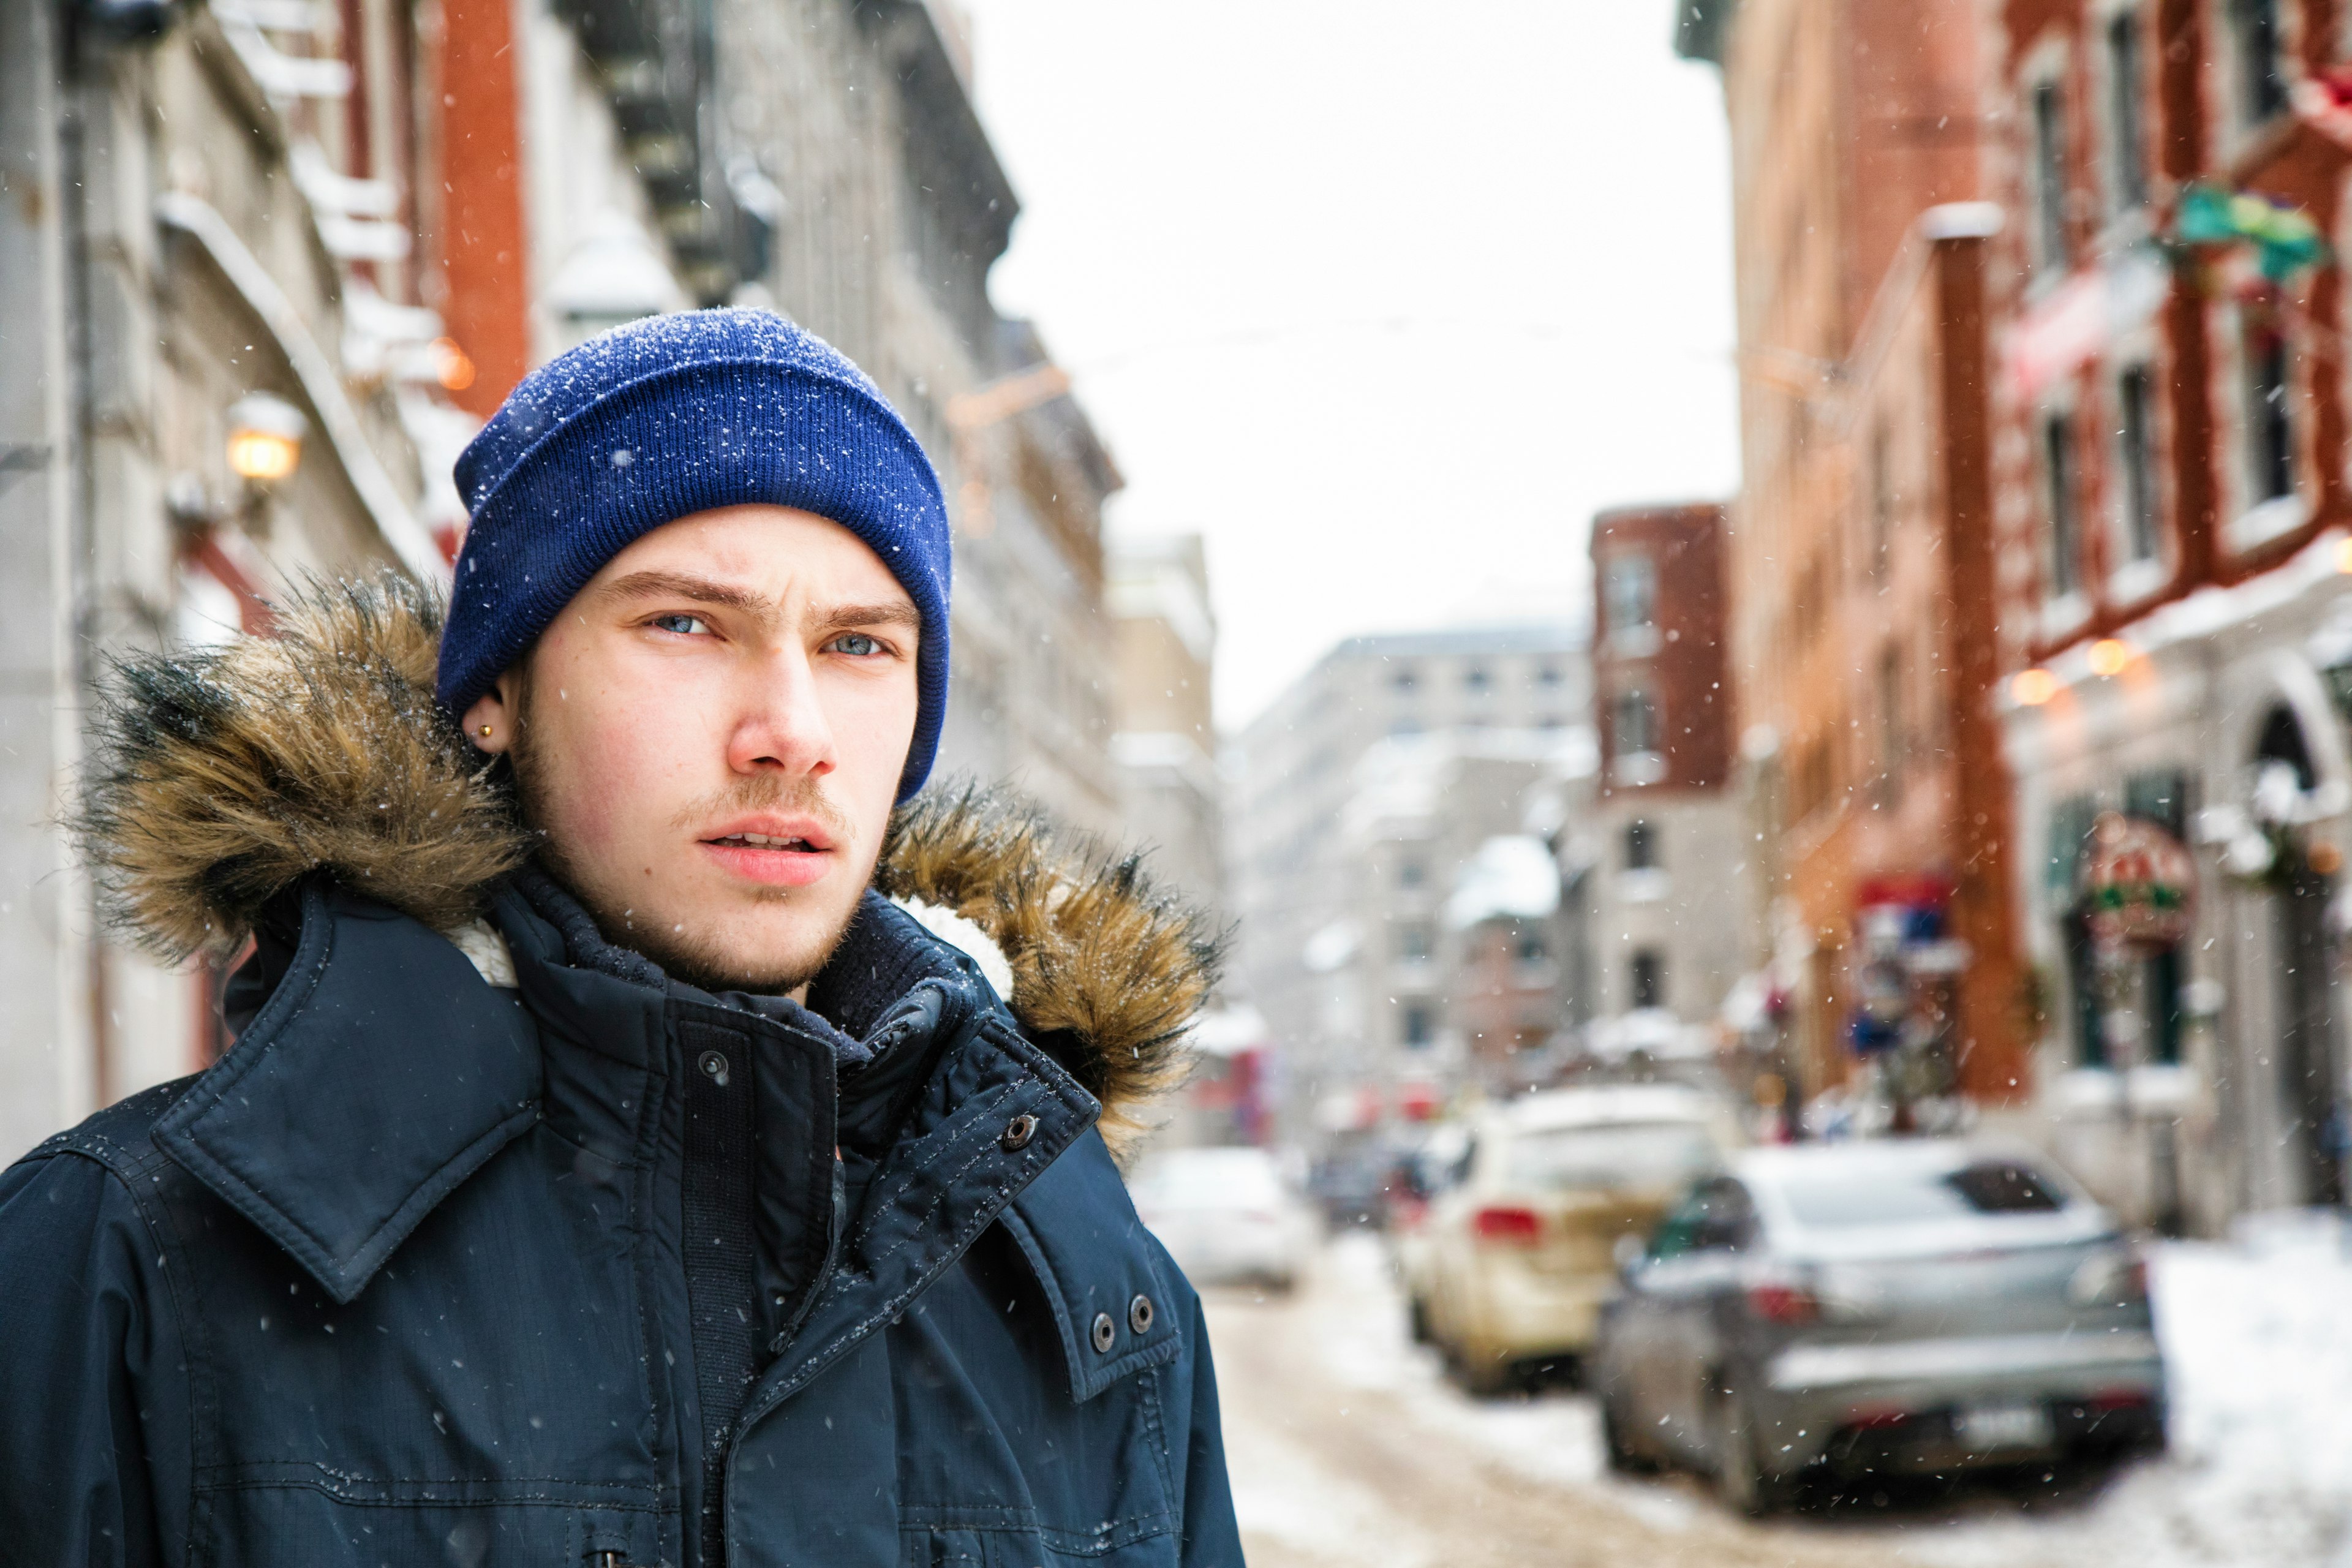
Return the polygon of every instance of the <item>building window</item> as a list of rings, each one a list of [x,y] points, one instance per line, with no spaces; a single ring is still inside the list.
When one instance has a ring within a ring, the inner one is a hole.
[[[1412,1048],[1424,1048],[1432,1043],[1434,1036],[1433,1018],[1430,1008],[1423,1005],[1409,1005],[1402,1011],[1402,1029],[1404,1044]]]
[[[2161,1066],[2178,1066],[2180,1061],[2185,1019],[2180,995],[2183,983],[2181,956],[2178,945],[2162,949],[2144,959],[2144,1014],[2143,1060]]]
[[[2128,562],[2154,561],[2158,553],[2157,480],[2152,425],[2153,389],[2149,370],[2145,365],[2127,368],[2117,380],[2117,465],[2120,472],[2124,555]]]
[[[2109,163],[2111,205],[2118,215],[2145,206],[2148,196],[2144,142],[2142,20],[2137,12],[2126,11],[2111,18],[2106,27]]]
[[[1422,888],[1426,880],[1426,868],[1424,864],[1417,859],[1406,859],[1400,863],[1398,870],[1398,884],[1402,889],[1412,889]]]
[[[1402,695],[1410,695],[1417,690],[1419,680],[1417,669],[1411,666],[1403,666],[1397,668],[1391,676],[1391,685],[1395,691]]]
[[[1491,692],[1492,683],[1490,673],[1485,667],[1473,665],[1466,669],[1464,676],[1464,683],[1465,689],[1473,700],[1483,700]]]
[[[2238,84],[2239,103],[2247,127],[2258,126],[2286,110],[2289,91],[2282,67],[2279,5],[2276,0],[2226,0]]]
[[[1536,964],[1543,963],[1549,955],[1544,934],[1539,931],[1530,929],[1521,931],[1517,939],[1515,953],[1517,962],[1523,964]]]
[[[1635,687],[1620,691],[1613,700],[1612,716],[1612,738],[1616,753],[1621,756],[1656,752],[1660,731],[1655,701],[1645,689]]]
[[[1643,870],[1654,868],[1659,865],[1657,837],[1654,825],[1646,820],[1636,819],[1627,824],[1623,836],[1624,868],[1628,870]]]
[[[1409,963],[1425,963],[1432,957],[1432,936],[1429,927],[1416,922],[1401,926],[1398,935],[1398,950],[1400,960]]]
[[[2079,587],[2080,539],[2074,493],[2076,476],[2071,418],[2062,413],[2046,417],[2042,428],[2044,500],[2047,527],[2049,596],[2056,598],[2074,594]]]
[[[1603,605],[1607,633],[1617,634],[1650,627],[1655,623],[1656,570],[1648,556],[1634,554],[1613,557],[1603,568]]]
[[[2176,837],[2186,838],[2188,828],[2188,774],[2178,769],[2159,769],[2131,773],[2125,782],[2125,813],[2158,824]]]
[[[1664,973],[1663,957],[1654,951],[1645,949],[1632,953],[1629,963],[1629,976],[1631,1006],[1635,1009],[1659,1008],[1664,1005]]]
[[[1561,684],[1564,678],[1561,669],[1557,666],[1549,664],[1540,667],[1537,672],[1536,678],[1538,684],[1546,689],[1556,689]]]
[[[2066,184],[2063,89],[2056,81],[2046,81],[2032,89],[2031,102],[2034,191],[2033,259],[2038,269],[2063,271],[2069,261],[2065,206]]]
[[[2249,326],[2244,341],[2248,478],[2255,504],[2294,494],[2295,482],[2294,434],[2290,406],[2287,346],[2282,334],[2266,322]]]
[[[2108,1066],[2109,1058],[2099,994],[2099,958],[2091,933],[2086,909],[2078,903],[2063,920],[2063,933],[2072,1004],[2069,1019],[2074,1063],[2080,1068],[2103,1068]]]

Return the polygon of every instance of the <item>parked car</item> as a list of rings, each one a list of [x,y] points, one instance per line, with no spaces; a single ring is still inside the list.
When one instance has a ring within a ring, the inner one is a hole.
[[[2105,1212],[2040,1156],[1994,1142],[1925,1139],[1759,1149],[1737,1155],[1728,1172],[1701,1180],[1662,1225],[1605,1315],[1594,1369],[1611,1461],[1621,1469],[1675,1464],[1715,1474],[1726,1500],[1751,1514],[1784,1507],[1809,1473],[1852,1480],[1878,1472],[1933,1472],[2161,1447],[2167,1386],[2139,1255]]]
[[[1332,1230],[1358,1227],[1378,1229],[1385,1225],[1397,1154],[1385,1142],[1369,1142],[1318,1160],[1308,1175],[1307,1192]]]
[[[1255,1146],[1176,1149],[1150,1157],[1139,1170],[1129,1187],[1139,1215],[1195,1285],[1252,1281],[1286,1290],[1294,1286],[1315,1244],[1319,1230],[1314,1211],[1294,1190],[1275,1153]]]
[[[1728,1113],[1696,1090],[1674,1086],[1628,1085],[1552,1090],[1521,1097],[1466,1118],[1460,1133],[1433,1134],[1417,1170],[1429,1188],[1416,1226],[1399,1238],[1398,1259],[1415,1332],[1439,1348],[1457,1379],[1475,1392],[1495,1392],[1548,1372],[1573,1376],[1593,1341],[1601,1304],[1616,1287],[1615,1247],[1625,1237],[1643,1237],[1696,1173],[1717,1167],[1737,1131]]]

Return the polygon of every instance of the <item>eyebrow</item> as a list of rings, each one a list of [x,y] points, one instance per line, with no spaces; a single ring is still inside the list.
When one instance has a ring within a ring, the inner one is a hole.
[[[601,594],[605,598],[621,601],[667,597],[733,608],[765,616],[772,616],[780,608],[776,600],[755,591],[688,574],[650,570],[629,574],[607,584]],[[920,630],[922,618],[910,600],[899,599],[869,604],[839,605],[824,610],[817,618],[816,630],[835,631],[872,626],[888,626]]]
[[[841,630],[869,626],[890,626],[919,630],[922,618],[910,601],[901,599],[869,605],[841,605],[824,611],[817,623],[821,630]]]
[[[735,608],[757,614],[771,613],[775,607],[775,601],[762,594],[702,577],[665,571],[641,571],[616,579],[603,589],[600,596],[621,601],[659,597],[674,597],[699,603]]]

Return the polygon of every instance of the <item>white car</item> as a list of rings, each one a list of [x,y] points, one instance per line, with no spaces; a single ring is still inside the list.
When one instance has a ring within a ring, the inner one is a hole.
[[[1195,1285],[1251,1281],[1286,1290],[1295,1284],[1318,1234],[1315,1216],[1286,1178],[1275,1154],[1255,1146],[1174,1149],[1148,1158],[1129,1184],[1139,1215]]]
[[[1429,1152],[1443,1163],[1414,1235],[1398,1252],[1415,1335],[1437,1346],[1458,1380],[1475,1393],[1494,1393],[1548,1373],[1574,1376],[1593,1343],[1602,1305],[1618,1289],[1616,1249],[1630,1237],[1640,1241],[1694,1176],[1717,1167],[1738,1138],[1736,1124],[1718,1101],[1689,1089],[1667,1085],[1612,1085],[1570,1088],[1531,1094],[1475,1112],[1450,1139],[1433,1136]]]

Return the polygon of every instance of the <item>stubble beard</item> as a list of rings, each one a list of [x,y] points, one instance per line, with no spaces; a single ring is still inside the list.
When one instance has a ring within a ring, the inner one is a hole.
[[[856,918],[860,900],[853,899],[807,942],[794,942],[795,952],[760,956],[730,952],[716,933],[700,931],[685,922],[641,919],[647,911],[613,899],[582,872],[550,826],[559,819],[552,808],[551,771],[538,752],[531,725],[532,685],[527,675],[518,684],[514,732],[508,752],[523,823],[539,834],[538,859],[587,910],[605,938],[654,962],[669,976],[715,994],[728,990],[771,995],[795,992],[814,980],[828,963]],[[745,776],[691,804],[674,817],[672,826],[689,827],[726,814],[766,810],[812,815],[832,830],[837,847],[853,841],[853,826],[813,780],[763,773]],[[820,917],[810,889],[756,887],[747,889],[751,903],[803,906],[812,921]]]

